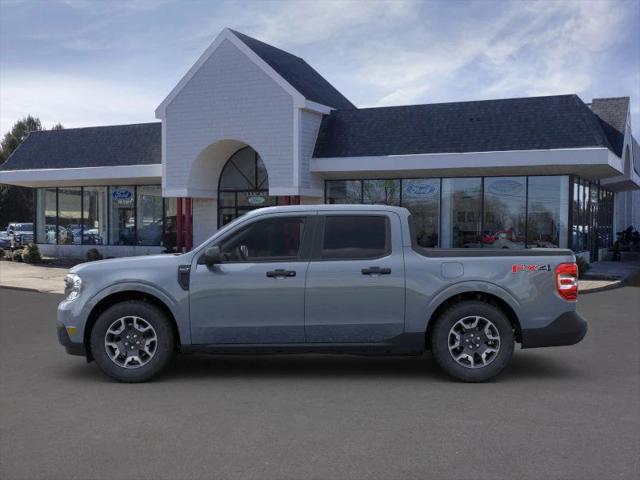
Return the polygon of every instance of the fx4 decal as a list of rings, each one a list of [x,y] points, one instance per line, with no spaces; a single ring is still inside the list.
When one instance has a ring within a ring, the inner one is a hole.
[[[512,273],[525,272],[547,271],[551,271],[551,266],[548,264],[513,264],[511,269]]]

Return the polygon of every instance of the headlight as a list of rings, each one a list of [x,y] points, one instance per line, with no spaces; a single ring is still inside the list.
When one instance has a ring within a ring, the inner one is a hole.
[[[74,274],[67,274],[65,278],[65,295],[67,300],[72,300],[78,297],[80,293],[82,283],[81,279],[78,275]]]

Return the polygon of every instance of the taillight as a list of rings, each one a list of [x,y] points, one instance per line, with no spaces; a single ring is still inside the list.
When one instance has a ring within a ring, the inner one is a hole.
[[[574,301],[577,300],[578,288],[578,269],[576,263],[562,263],[556,267],[555,271],[556,285],[556,289],[559,295],[565,299]]]

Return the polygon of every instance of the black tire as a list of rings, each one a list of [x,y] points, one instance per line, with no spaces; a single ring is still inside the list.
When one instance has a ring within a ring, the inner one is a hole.
[[[175,352],[175,336],[169,320],[164,312],[152,304],[137,300],[131,300],[115,304],[103,312],[98,318],[91,331],[90,342],[91,353],[96,363],[103,373],[121,382],[132,383],[145,382],[159,375],[169,364]],[[126,368],[118,365],[108,356],[105,344],[105,336],[108,329],[117,319],[128,316],[136,316],[142,318],[152,326],[157,336],[157,345],[154,354],[147,363],[136,368]]]
[[[431,350],[438,364],[448,375],[465,382],[485,382],[499,374],[509,363],[513,354],[515,338],[513,328],[505,313],[499,308],[491,304],[480,301],[463,301],[450,307],[437,318],[431,336]],[[455,360],[449,349],[449,337],[451,329],[459,320],[475,316],[483,317],[493,323],[497,329],[500,336],[498,352],[495,356],[487,365],[475,368],[462,365]]]

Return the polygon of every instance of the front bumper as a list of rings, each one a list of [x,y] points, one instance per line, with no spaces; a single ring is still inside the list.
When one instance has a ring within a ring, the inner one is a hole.
[[[575,311],[563,313],[548,325],[542,328],[528,329],[522,329],[522,348],[530,348],[573,345],[581,341],[587,333],[587,323],[585,319]]]
[[[64,325],[57,325],[57,334],[59,343],[64,346],[67,353],[73,355],[77,355],[86,356],[86,350],[84,344],[82,343],[73,342],[70,337]]]

